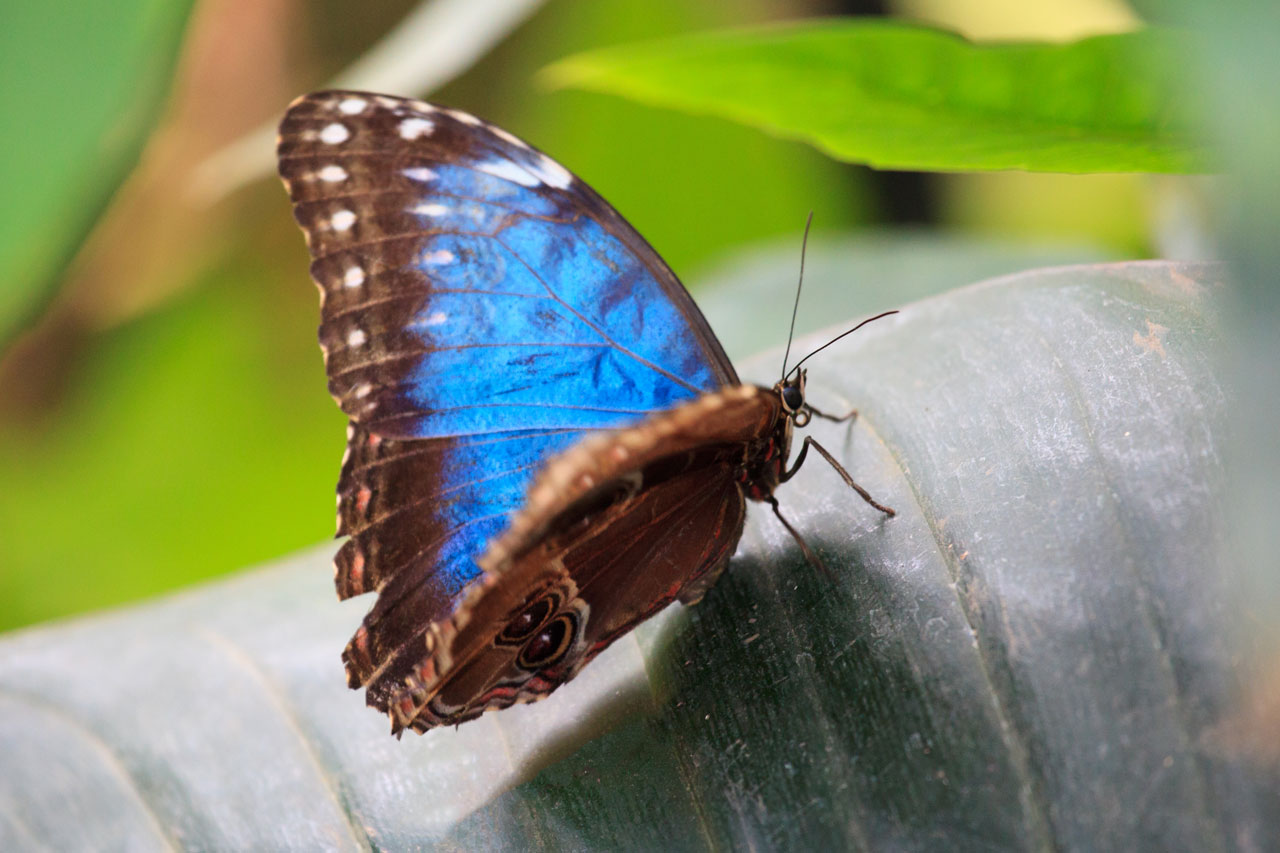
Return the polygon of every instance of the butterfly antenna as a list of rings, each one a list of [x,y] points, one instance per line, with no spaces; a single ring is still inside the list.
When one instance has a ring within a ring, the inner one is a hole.
[[[791,373],[798,371],[802,364],[810,358],[843,338],[851,334],[871,322],[893,314],[899,313],[898,309],[894,309],[877,315],[862,321],[852,328],[842,333],[826,343],[811,352],[804,357],[792,368]]]
[[[782,370],[782,379],[784,382],[788,374],[787,363],[792,342],[802,287],[805,257],[807,250],[807,242],[813,217],[812,209],[807,218],[802,243],[802,252],[800,262],[800,269],[796,295],[793,307],[793,311]]]

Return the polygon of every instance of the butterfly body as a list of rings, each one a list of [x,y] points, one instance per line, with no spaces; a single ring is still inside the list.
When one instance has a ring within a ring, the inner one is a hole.
[[[279,165],[313,258],[311,272],[322,293],[321,341],[332,394],[351,420],[339,485],[338,534],[348,536],[334,561],[340,597],[377,591],[377,600],[344,653],[349,684],[391,717],[394,732],[460,723],[489,710],[543,697],[571,678],[602,649],[672,601],[696,602],[722,572],[742,533],[746,500],[769,500],[785,472],[794,424],[807,420],[802,372],[772,388],[743,385],[686,290],[647,243],[602,199],[557,163],[508,133],[463,113],[405,99],[358,92],[321,92],[296,100],[281,123]]]

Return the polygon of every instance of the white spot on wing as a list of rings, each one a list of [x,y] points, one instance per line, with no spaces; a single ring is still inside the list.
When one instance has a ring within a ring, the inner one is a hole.
[[[358,287],[365,282],[365,272],[360,266],[352,266],[345,271],[343,282],[344,286],[350,288]]]
[[[343,99],[338,105],[338,109],[343,113],[347,115],[355,115],[361,113],[368,106],[368,102],[362,98],[354,97]]]
[[[349,210],[343,209],[334,213],[330,221],[330,224],[333,230],[342,232],[350,229],[355,223],[357,218],[355,213]]]
[[[496,126],[491,126],[491,130],[495,136],[520,149],[528,150],[529,146],[524,141],[505,130]]]
[[[446,215],[450,209],[448,206],[437,203],[421,203],[410,209],[410,212],[423,215],[435,217]]]
[[[350,331],[347,338],[347,343],[349,347],[356,348],[363,346],[367,340],[367,336],[363,329],[355,328]]]
[[[448,110],[447,112],[451,117],[460,122],[467,125],[474,126],[481,124],[481,120],[470,114],[457,110]]]
[[[368,396],[372,391],[372,385],[369,383],[362,383],[354,389],[353,395],[356,399],[361,399]]]
[[[443,265],[451,263],[455,260],[455,256],[451,251],[442,249],[427,252],[422,255],[422,263],[433,266]]]
[[[561,165],[545,155],[539,154],[531,165],[531,171],[549,185],[559,189],[566,189],[573,180],[572,174]]]
[[[477,170],[490,175],[528,187],[538,186],[541,182],[537,177],[517,164],[509,160],[495,160],[497,161],[482,162],[475,165]]]
[[[437,173],[430,168],[422,167],[410,167],[403,170],[403,175],[415,181],[424,182],[428,182],[433,180],[437,177]]]
[[[336,165],[328,165],[319,170],[318,177],[323,181],[331,183],[345,181],[348,177],[348,173],[343,167]]]
[[[345,125],[338,122],[333,122],[322,129],[319,135],[319,139],[326,144],[340,144],[350,138],[350,132]]]
[[[419,117],[413,117],[404,119],[400,122],[398,127],[400,136],[407,140],[415,140],[422,136],[430,134],[434,129],[434,123],[427,119]]]
[[[448,317],[444,312],[438,311],[429,315],[424,324],[426,326],[431,327],[441,325],[447,321]]]

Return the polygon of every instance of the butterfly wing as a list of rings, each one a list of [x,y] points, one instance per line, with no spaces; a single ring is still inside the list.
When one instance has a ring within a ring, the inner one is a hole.
[[[451,617],[431,626],[425,644],[434,654],[402,657],[389,668],[404,677],[377,687],[391,691],[378,703],[392,712],[393,732],[408,726],[420,731],[473,718],[485,711],[543,697],[571,678],[605,647],[674,600],[696,601],[725,568],[742,531],[746,503],[740,477],[745,459],[760,455],[780,414],[776,395],[755,386],[738,386],[707,394],[627,429],[591,436],[550,461],[535,480],[526,505],[478,560],[483,570]]]
[[[344,654],[352,687],[400,679],[388,669],[402,650],[420,650],[427,626],[443,622],[458,607],[463,591],[481,574],[477,559],[523,505],[532,479],[544,464],[590,431],[627,425],[738,380],[734,370],[686,291],[650,246],[596,193],[545,154],[467,114],[405,99],[355,92],[320,92],[293,103],[279,128],[279,167],[314,259],[310,270],[323,295],[320,337],[333,396],[352,421],[339,486],[339,535],[349,535],[336,560],[338,594],[345,597],[377,589],[379,598]]]

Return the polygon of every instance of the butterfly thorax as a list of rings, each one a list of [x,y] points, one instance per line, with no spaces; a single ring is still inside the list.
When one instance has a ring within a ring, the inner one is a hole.
[[[792,382],[781,381],[770,389],[759,387],[763,397],[771,398],[777,408],[772,426],[758,440],[747,444],[740,480],[744,494],[754,501],[767,501],[782,479],[789,456],[794,427],[808,422],[808,415],[804,402],[804,375],[800,374]]]

